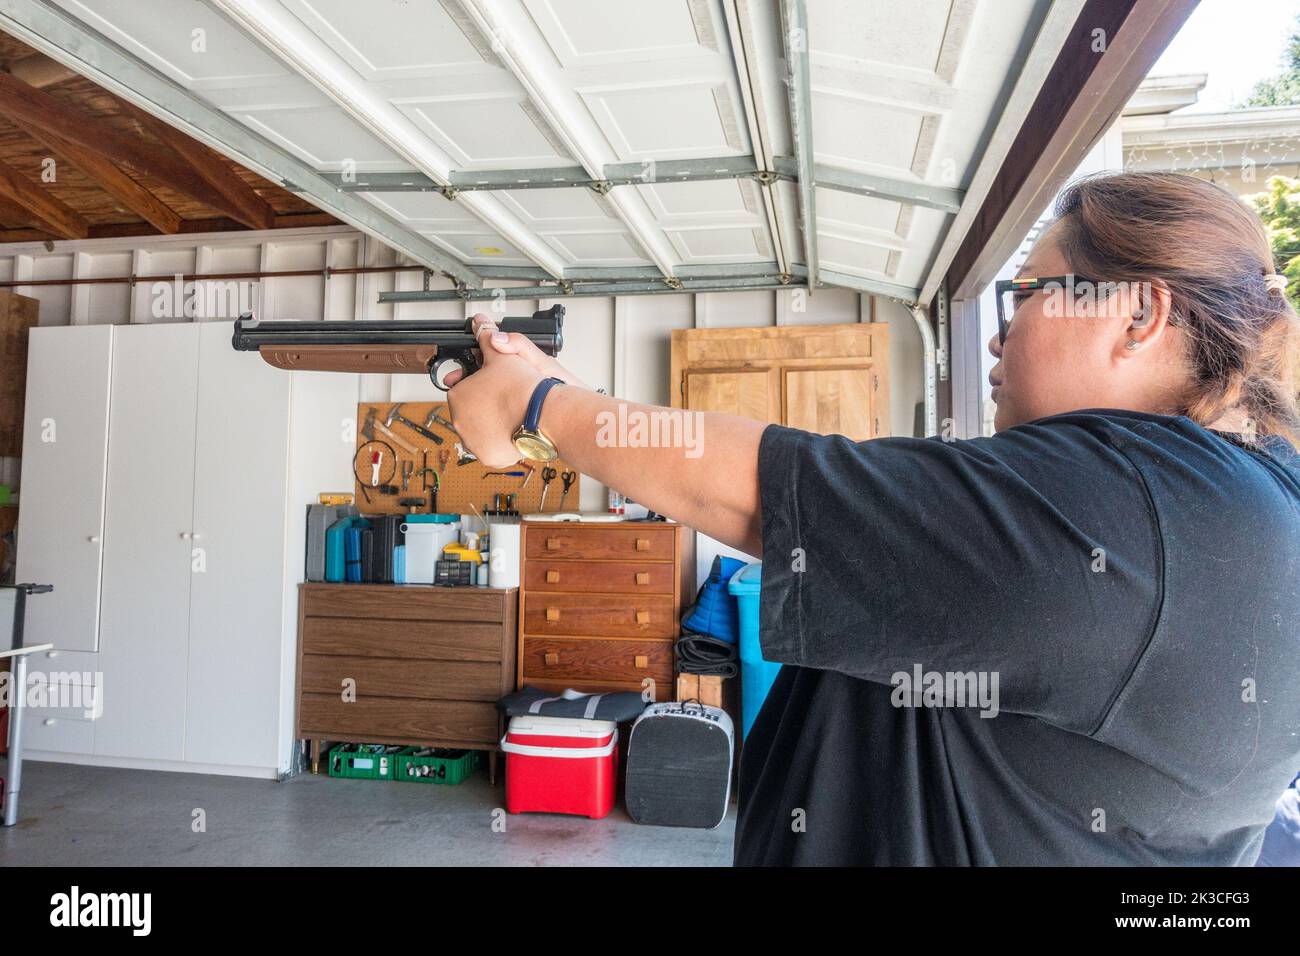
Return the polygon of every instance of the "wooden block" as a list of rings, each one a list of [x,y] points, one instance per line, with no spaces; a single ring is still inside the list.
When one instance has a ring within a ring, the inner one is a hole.
[[[697,701],[706,706],[719,707],[731,713],[734,707],[737,680],[719,677],[682,673],[677,676],[676,701]],[[733,719],[739,718],[738,708],[733,715]]]
[[[694,674],[682,673],[677,676],[676,695],[676,701],[685,701],[698,699],[699,693],[699,676]]]

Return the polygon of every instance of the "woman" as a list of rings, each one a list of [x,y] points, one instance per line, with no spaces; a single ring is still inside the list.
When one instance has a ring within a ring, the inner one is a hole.
[[[450,391],[452,414],[469,447],[495,468],[519,458],[511,439],[541,378],[566,379],[542,400],[539,429],[569,464],[656,510],[764,560],[760,637],[766,658],[785,664],[743,749],[735,856],[737,864],[1253,864],[1275,803],[1300,764],[1300,422],[1295,397],[1297,322],[1258,219],[1232,196],[1207,182],[1179,175],[1122,174],[1080,181],[1068,189],[1021,273],[1075,280],[1017,291],[1013,318],[991,343],[997,435],[965,441],[888,438],[859,444],[721,415],[705,415],[702,454],[690,458],[679,449],[603,447],[599,422],[620,403],[588,389],[525,341],[484,326],[485,368]]]

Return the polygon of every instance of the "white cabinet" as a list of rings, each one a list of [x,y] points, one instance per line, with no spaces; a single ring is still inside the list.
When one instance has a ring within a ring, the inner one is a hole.
[[[185,744],[186,759],[202,763],[275,765],[281,664],[281,579],[285,557],[285,507],[291,376],[230,347],[231,328],[223,323],[201,325],[198,404],[195,431],[201,439],[196,449],[193,492],[194,568],[191,574]]]
[[[117,327],[112,365],[103,584],[100,612],[100,657],[106,708],[96,725],[95,754],[180,760],[183,756],[190,594],[196,410],[200,325],[149,325]]]
[[[318,492],[351,487],[350,449],[340,424],[354,420],[358,376],[283,372],[230,347],[231,323],[62,328],[33,341],[28,378],[28,443],[38,439],[42,414],[58,416],[58,436],[77,439],[62,458],[25,447],[18,552],[24,578],[55,583],[55,593],[29,605],[28,641],[49,640],[81,669],[102,672],[102,712],[92,721],[50,717],[32,751],[90,762],[270,775],[287,770],[292,746],[297,583],[302,580],[305,507]],[[99,392],[76,402],[66,380],[73,357],[78,379]],[[71,552],[79,535],[94,561],[61,564],[60,552]],[[85,501],[78,510],[63,506],[54,497]],[[32,626],[43,603],[50,618]]]
[[[30,331],[18,538],[23,543],[17,554],[17,581],[53,584],[54,594],[28,603],[24,637],[28,644],[51,643],[57,648],[91,652],[98,649],[101,556],[104,514],[104,462],[108,438],[108,398],[113,335],[109,326],[75,328],[35,328]]]

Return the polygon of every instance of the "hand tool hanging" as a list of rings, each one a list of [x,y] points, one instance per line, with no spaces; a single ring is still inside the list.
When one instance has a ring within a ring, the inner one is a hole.
[[[559,511],[563,511],[570,488],[576,479],[576,473],[571,470],[566,470],[560,475],[563,485]]]
[[[376,441],[376,432],[381,433],[396,445],[414,457],[420,451],[414,445],[397,435],[385,424],[379,421],[376,408],[371,407],[368,411],[361,429],[363,436],[369,441]]]
[[[403,403],[398,403],[390,409],[385,420],[385,425],[390,428],[394,421],[402,423],[417,433],[439,445],[443,444],[444,439],[426,426],[417,423],[400,414],[400,410]]]
[[[371,501],[367,488],[375,489],[379,494],[396,494],[398,490],[396,486],[389,483],[396,473],[397,457],[393,447],[383,440],[371,439],[358,447],[354,455],[353,468],[354,476],[366,502]],[[367,470],[366,475],[363,479],[360,469],[363,463]]]
[[[539,512],[544,512],[546,500],[549,490],[549,486],[552,481],[556,479],[558,472],[554,467],[544,466],[541,472],[541,477],[543,484],[543,489],[539,506]]]

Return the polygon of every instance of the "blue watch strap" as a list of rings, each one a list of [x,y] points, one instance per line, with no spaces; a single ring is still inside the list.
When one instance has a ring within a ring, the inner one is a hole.
[[[556,385],[564,384],[563,380],[556,377],[550,377],[537,384],[528,404],[522,428],[530,432],[536,432],[538,428],[543,401],[551,389]]]

